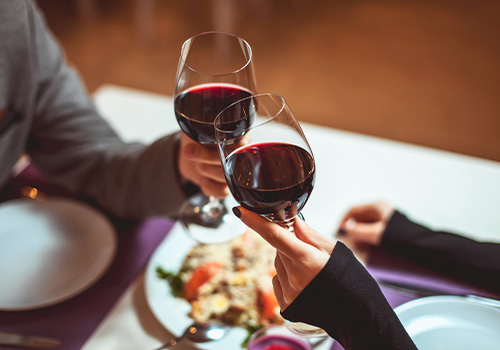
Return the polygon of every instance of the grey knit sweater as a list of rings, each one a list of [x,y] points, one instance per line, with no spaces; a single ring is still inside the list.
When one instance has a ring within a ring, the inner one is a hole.
[[[75,70],[66,63],[61,48],[46,26],[42,15],[34,2],[27,0],[0,0],[0,189],[12,176],[12,168],[22,154],[27,154],[49,179],[73,192],[92,197],[99,205],[120,217],[139,218],[151,215],[174,215],[185,196],[180,186],[176,166],[177,135],[166,136],[150,145],[125,144],[99,115]]]

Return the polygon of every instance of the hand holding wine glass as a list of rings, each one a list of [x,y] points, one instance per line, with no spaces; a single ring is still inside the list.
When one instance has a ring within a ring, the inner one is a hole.
[[[265,229],[276,233],[281,232],[281,238],[286,242],[286,237],[282,231],[286,231],[292,240],[294,235],[290,233],[294,228],[294,222],[307,201],[313,189],[315,177],[315,166],[313,154],[301,128],[282,96],[274,94],[261,94],[248,97],[232,104],[221,112],[215,120],[216,137],[227,183],[232,194],[242,207],[261,215],[269,221]],[[281,306],[286,306],[288,301],[303,285],[280,288],[279,277],[274,279],[275,293],[281,301]],[[327,335],[322,329],[302,323],[286,323],[292,331],[305,336]],[[278,249],[276,260],[278,274],[287,275],[285,266],[293,266],[292,256],[283,250]],[[322,267],[327,260],[323,259],[314,268]],[[271,236],[267,236],[271,244],[278,242]],[[275,226],[277,224],[288,229],[286,230]],[[308,237],[304,236],[306,242]]]
[[[180,137],[178,164],[179,171],[185,181],[189,181],[201,188],[202,192],[210,196],[217,198],[226,198],[229,194],[229,190],[225,181],[221,165],[219,154],[217,150],[210,147],[204,147],[181,132]]]
[[[255,82],[252,63],[252,52],[247,42],[235,35],[222,32],[206,32],[194,36],[186,41],[182,46],[176,78],[174,101],[175,115],[182,132],[194,141],[205,148],[205,153],[213,153],[216,149],[215,133],[213,123],[217,113],[234,102],[255,92]],[[219,243],[230,240],[244,232],[243,226],[229,215],[224,203],[211,196],[200,193],[189,198],[180,208],[180,221],[193,238],[202,243]],[[204,175],[205,187],[200,183],[201,189],[210,194],[215,194],[212,190],[220,181],[221,171],[216,168],[221,166],[215,163],[190,164],[186,166],[198,166],[198,172]],[[189,169],[183,168],[180,162],[181,171],[188,173]],[[215,183],[209,181],[214,179]]]
[[[242,207],[238,207],[234,209],[236,215],[249,227],[260,234],[265,240],[276,248],[278,253],[276,258],[277,274],[273,279],[273,284],[279,305],[281,310],[285,310],[326,264],[335,247],[336,242],[329,239],[308,226],[306,222],[298,218],[294,219],[294,235],[292,235],[284,228],[276,227],[273,223],[258,216],[257,214]]]

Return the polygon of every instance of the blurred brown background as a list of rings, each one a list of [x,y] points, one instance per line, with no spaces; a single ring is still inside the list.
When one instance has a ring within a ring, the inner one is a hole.
[[[68,60],[77,66],[91,93],[102,84],[109,83],[165,94],[172,95],[180,47],[187,38],[202,31],[219,30],[232,32],[245,38],[253,48],[258,91],[275,92],[284,96],[297,117],[302,121],[500,161],[500,1],[420,0],[397,1],[271,0],[38,0],[50,26],[66,51]]]

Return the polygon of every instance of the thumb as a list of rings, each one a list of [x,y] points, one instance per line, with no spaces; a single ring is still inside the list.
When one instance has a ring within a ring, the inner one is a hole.
[[[329,255],[331,255],[336,244],[336,242],[330,239],[313,229],[304,221],[296,217],[294,224],[295,232],[296,237],[306,243],[315,247],[320,250],[324,251]]]

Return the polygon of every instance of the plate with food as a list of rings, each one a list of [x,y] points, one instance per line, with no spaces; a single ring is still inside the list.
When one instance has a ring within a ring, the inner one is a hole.
[[[275,250],[256,233],[249,230],[239,237],[227,243],[210,245],[197,244],[185,233],[180,225],[176,224],[154,253],[148,263],[145,280],[146,298],[152,311],[161,324],[175,336],[179,336],[195,321],[201,322],[214,319],[230,324],[232,328],[225,337],[218,341],[198,344],[201,349],[237,349],[242,347],[249,335],[259,328],[268,324],[284,323],[272,288],[272,277],[275,273],[274,264]]]

